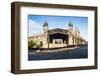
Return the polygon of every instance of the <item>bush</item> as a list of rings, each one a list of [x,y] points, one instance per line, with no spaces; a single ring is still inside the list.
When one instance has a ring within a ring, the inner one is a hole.
[[[44,44],[40,41],[35,41],[32,40],[28,41],[28,48],[31,49],[34,47],[35,48],[36,48],[40,49],[43,45]]]
[[[39,50],[43,45],[43,43],[41,42],[37,42],[36,45],[36,46]]]
[[[31,48],[35,46],[37,44],[32,40],[30,41],[28,41],[28,48]]]

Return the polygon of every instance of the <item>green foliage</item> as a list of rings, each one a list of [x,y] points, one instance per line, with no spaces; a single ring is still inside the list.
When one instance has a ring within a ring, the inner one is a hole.
[[[31,48],[35,46],[36,44],[37,43],[32,40],[31,40],[29,41],[28,42],[28,47]]]
[[[28,48],[33,48],[34,47],[40,49],[43,45],[43,43],[39,41],[35,41],[32,40],[28,41]]]
[[[36,47],[40,49],[43,45],[43,43],[41,42],[37,42],[36,45]]]
[[[41,48],[43,45],[43,43],[41,41],[39,45],[40,45]]]

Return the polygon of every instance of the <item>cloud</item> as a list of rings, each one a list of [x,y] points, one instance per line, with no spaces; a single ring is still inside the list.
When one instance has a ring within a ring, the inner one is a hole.
[[[42,27],[43,29],[42,25],[41,25],[33,20],[29,19],[29,26],[28,24],[29,28],[29,31],[28,36],[33,36],[38,34],[42,32],[43,32],[43,31]]]

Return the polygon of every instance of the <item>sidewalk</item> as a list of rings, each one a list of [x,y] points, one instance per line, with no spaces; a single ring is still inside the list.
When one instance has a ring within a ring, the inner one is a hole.
[[[64,48],[52,50],[48,50],[48,52],[56,52],[67,51],[73,49],[80,48],[78,47],[72,47],[68,48]]]
[[[78,47],[74,47],[64,48],[59,49],[47,50],[38,50],[31,52],[30,53],[30,54],[34,54],[45,53],[51,53],[64,51],[68,51],[74,49],[79,48],[79,45]]]
[[[33,53],[51,53],[64,51],[70,51],[68,50],[79,48],[79,45],[78,47],[74,47],[66,48],[57,49],[49,50],[38,50],[35,52]]]

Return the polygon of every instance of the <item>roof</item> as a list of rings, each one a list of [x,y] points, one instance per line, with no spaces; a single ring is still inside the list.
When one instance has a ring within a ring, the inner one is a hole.
[[[59,28],[54,28],[56,29],[52,29],[47,32],[50,34],[58,33],[67,34],[68,32],[68,30],[63,29]]]

